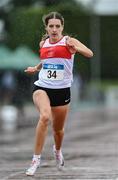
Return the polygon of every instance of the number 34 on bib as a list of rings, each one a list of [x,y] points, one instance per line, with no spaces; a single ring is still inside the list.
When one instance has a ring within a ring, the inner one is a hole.
[[[60,64],[44,64],[43,67],[43,78],[49,80],[63,80],[64,76],[64,65]]]

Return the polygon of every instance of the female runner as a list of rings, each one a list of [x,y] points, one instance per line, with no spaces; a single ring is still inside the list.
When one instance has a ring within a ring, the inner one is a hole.
[[[71,101],[70,89],[73,78],[73,72],[74,53],[78,53],[90,59],[93,55],[93,52],[78,40],[74,38],[67,36],[63,36],[64,23],[64,19],[60,13],[56,12],[52,12],[43,16],[43,22],[45,27],[46,33],[46,37],[41,40],[40,45],[40,57],[41,63],[34,67],[28,67],[24,72],[32,74],[39,71],[38,80],[34,82],[33,99],[34,103],[38,110],[40,115],[38,123],[36,128],[36,132],[34,152],[31,165],[26,171],[26,175],[34,175],[34,174],[41,163],[41,155],[48,128],[48,123],[50,119],[52,121],[52,125],[54,140],[53,151],[56,162],[57,167],[61,170],[64,166],[64,158],[61,150],[64,134],[64,126],[69,109],[70,99]]]

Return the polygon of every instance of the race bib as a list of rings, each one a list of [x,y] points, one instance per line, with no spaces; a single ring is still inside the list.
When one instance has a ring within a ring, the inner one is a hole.
[[[64,65],[60,64],[44,64],[43,67],[43,78],[47,80],[62,80],[64,76]]]

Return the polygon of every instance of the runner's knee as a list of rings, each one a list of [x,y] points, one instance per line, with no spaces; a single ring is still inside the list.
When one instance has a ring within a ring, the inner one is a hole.
[[[57,135],[62,135],[64,133],[64,129],[59,129],[61,130],[54,130],[54,134]]]
[[[48,112],[49,111],[45,111],[41,113],[40,116],[40,120],[44,125],[48,125],[48,124],[50,117],[50,111]]]

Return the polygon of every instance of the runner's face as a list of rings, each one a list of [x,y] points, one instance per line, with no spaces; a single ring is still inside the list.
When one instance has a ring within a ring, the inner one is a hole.
[[[61,23],[62,22],[58,19],[49,19],[48,24],[46,27],[46,30],[49,36],[51,41],[54,42],[58,41],[62,36],[63,26]]]

